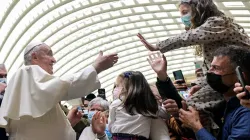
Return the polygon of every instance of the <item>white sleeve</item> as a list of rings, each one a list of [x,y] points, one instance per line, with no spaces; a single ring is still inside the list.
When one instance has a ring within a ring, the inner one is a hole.
[[[0,119],[0,126],[5,127],[9,124],[9,119],[19,120],[22,116],[30,116],[34,118],[41,117],[49,111],[56,105],[61,101],[65,99],[72,99],[82,97],[99,88],[100,87],[100,83],[97,76],[97,73],[93,66],[89,66],[81,72],[67,76],[58,77],[49,74],[40,67],[36,65],[29,65],[21,68],[14,74],[10,80],[6,89],[5,95],[1,105],[2,109],[0,115],[4,119]]]
[[[166,124],[162,119],[158,118],[159,119],[152,119],[152,121],[150,131],[150,139],[155,140],[170,140],[170,137],[168,129]]]
[[[68,93],[63,100],[68,100],[82,97],[86,95],[99,88],[100,88],[100,84],[97,73],[94,67],[93,66],[89,66],[82,71],[71,75],[66,76],[62,76],[61,79],[66,81],[70,82],[70,86],[68,90]]]
[[[115,121],[116,116],[116,112],[117,108],[121,103],[122,102],[118,99],[116,100],[114,100],[110,106],[109,108],[109,112],[108,125],[109,123],[108,128],[109,130],[112,134],[112,127]]]
[[[157,116],[163,119],[167,119],[166,120],[170,119],[171,115],[166,111],[164,107],[159,106],[158,109]]]

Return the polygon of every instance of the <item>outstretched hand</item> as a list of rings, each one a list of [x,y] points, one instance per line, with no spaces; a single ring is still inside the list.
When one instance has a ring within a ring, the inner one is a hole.
[[[104,52],[100,51],[99,55],[96,59],[93,65],[93,66],[96,70],[97,73],[99,73],[110,68],[116,63],[118,62],[118,56],[115,52],[115,54],[105,55],[103,55],[103,53]]]
[[[158,51],[158,53],[154,53],[149,55],[149,59],[147,59],[151,67],[157,74],[159,79],[163,81],[166,80],[167,76],[167,62],[166,58],[162,53],[161,55]]]
[[[137,35],[142,43],[143,43],[146,48],[151,51],[156,51],[160,49],[155,46],[148,43],[143,36],[139,33]]]

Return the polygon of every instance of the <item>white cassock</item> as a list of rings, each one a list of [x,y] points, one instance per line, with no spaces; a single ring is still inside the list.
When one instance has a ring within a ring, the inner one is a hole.
[[[0,126],[6,128],[6,129],[10,136],[10,140],[76,140],[76,135],[63,111],[61,109],[58,103],[63,100],[67,100],[82,97],[99,88],[100,87],[100,83],[98,79],[96,71],[93,66],[89,66],[81,72],[74,74],[66,76],[60,77],[53,76],[44,71],[42,68],[36,65],[32,65],[30,66],[26,66],[18,70],[13,76],[9,82],[5,94],[1,107],[0,114]]]

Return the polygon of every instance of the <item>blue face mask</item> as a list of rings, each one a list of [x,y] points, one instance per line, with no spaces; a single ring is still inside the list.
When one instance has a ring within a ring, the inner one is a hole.
[[[189,13],[181,17],[182,23],[187,27],[191,27],[191,13]]]
[[[88,114],[88,119],[91,124],[92,120],[92,119],[94,115],[96,112],[97,111],[89,111]]]
[[[0,83],[2,83],[6,84],[7,83],[7,79],[5,78],[0,78]]]

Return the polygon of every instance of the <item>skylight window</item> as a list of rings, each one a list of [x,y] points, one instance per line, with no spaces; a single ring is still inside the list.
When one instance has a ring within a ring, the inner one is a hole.
[[[140,4],[145,4],[150,3],[149,0],[138,0],[136,1]]]
[[[234,15],[250,15],[250,14],[249,10],[230,10],[230,12]]]
[[[245,7],[245,5],[240,1],[237,2],[237,1],[233,2],[223,2],[224,6],[227,7]]]
[[[147,9],[150,11],[159,11],[160,10],[158,6],[147,6]]]
[[[173,4],[164,4],[166,5],[161,5],[165,10],[176,9],[178,8]]]
[[[134,8],[133,8],[136,13],[146,12],[144,11],[146,10],[142,7],[136,7]]]
[[[54,71],[55,75],[61,76],[67,74],[71,74],[79,71],[93,63],[93,62],[101,49],[106,54],[117,52],[119,56],[119,61],[114,67],[98,75],[102,85],[107,91],[107,97],[112,97],[112,92],[113,84],[117,75],[127,70],[133,70],[142,71],[148,81],[154,83],[156,80],[156,76],[146,60],[148,56],[148,51],[136,35],[140,33],[145,37],[148,42],[154,45],[158,42],[177,35],[185,31],[185,27],[180,18],[180,13],[178,10],[178,4],[181,0],[72,0],[12,0],[2,0],[0,7],[0,30],[1,34],[0,39],[0,63],[5,63],[7,67],[9,76],[11,76],[17,69],[23,65],[23,52],[26,45],[33,40],[40,40],[45,42],[53,48],[55,59],[59,60],[55,63]],[[248,1],[238,0],[222,1],[214,0],[219,9],[232,18],[245,29],[245,32],[250,35],[250,10]],[[185,47],[164,53],[167,57],[168,61],[168,75],[173,76],[171,71],[181,69],[185,74],[194,76],[194,48],[188,47]]]

